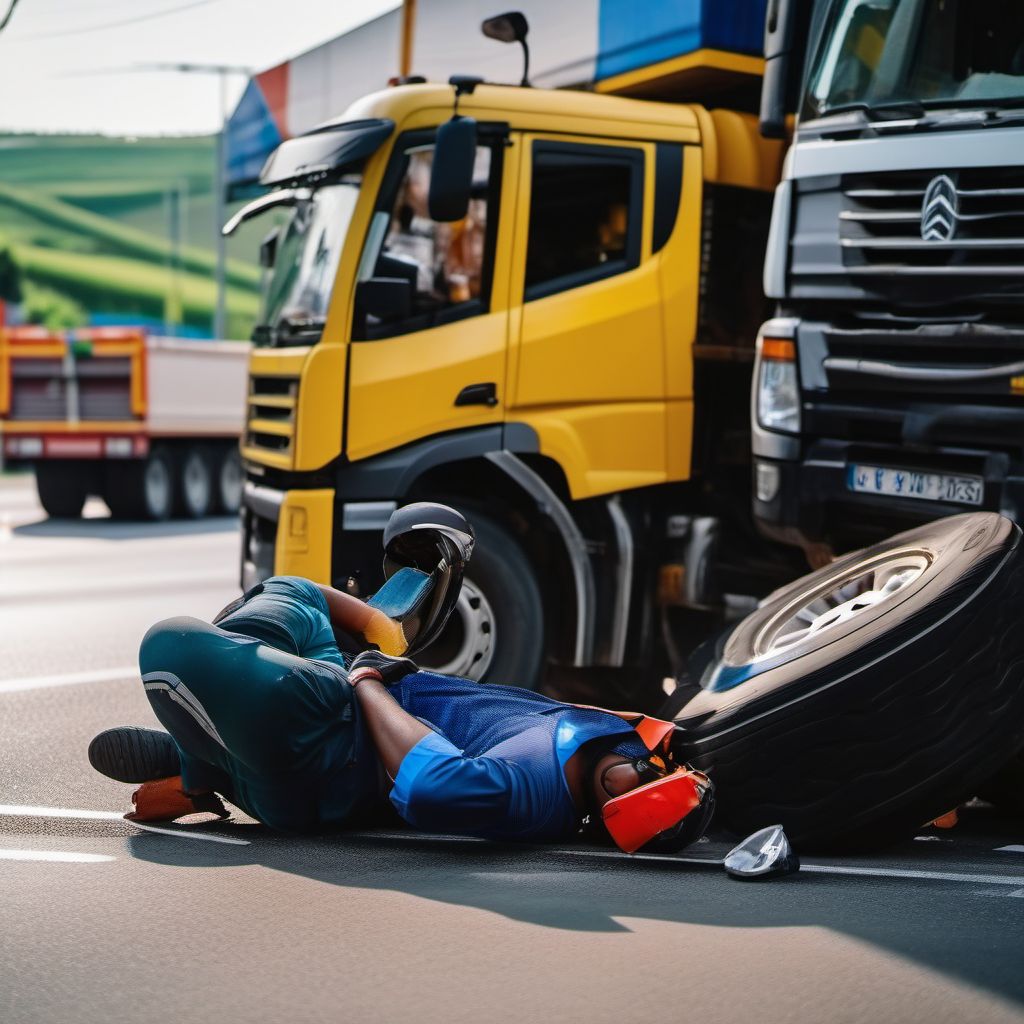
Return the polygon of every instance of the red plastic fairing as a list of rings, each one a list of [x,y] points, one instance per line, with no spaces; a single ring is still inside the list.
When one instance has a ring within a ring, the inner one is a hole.
[[[706,776],[682,768],[671,775],[639,787],[607,802],[601,811],[604,823],[614,842],[625,852],[634,853],[660,834],[676,825],[700,804],[707,781]]]

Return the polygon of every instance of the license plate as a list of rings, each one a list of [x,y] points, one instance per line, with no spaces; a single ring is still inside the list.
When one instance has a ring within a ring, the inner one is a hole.
[[[857,464],[848,466],[847,489],[856,492],[878,494],[932,501],[940,501],[981,506],[983,500],[984,480],[979,477],[933,473]]]

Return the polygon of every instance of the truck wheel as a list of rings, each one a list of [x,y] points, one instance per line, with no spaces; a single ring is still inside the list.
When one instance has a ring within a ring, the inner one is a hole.
[[[213,490],[213,507],[215,512],[226,515],[237,515],[240,510],[244,480],[240,451],[236,443],[219,449],[216,456],[215,483]]]
[[[474,528],[476,542],[457,607],[440,637],[415,659],[423,668],[448,674],[534,689],[541,683],[544,660],[544,620],[541,596],[532,566],[518,543],[507,531],[492,520],[474,511],[467,511],[467,515]]]
[[[210,460],[206,450],[201,445],[192,445],[187,448],[178,465],[177,509],[184,517],[196,519],[205,517],[211,509],[213,484],[211,474]]]
[[[121,462],[112,461],[107,464],[103,496],[114,518],[159,521],[169,519],[175,507],[175,471],[173,454],[166,446],[158,445],[152,448],[146,459]]]
[[[36,464],[35,471],[37,491],[40,503],[51,518],[80,518],[88,494],[90,467],[80,463],[64,461],[43,461]]]
[[[713,774],[721,816],[742,834],[772,823],[782,823],[795,841],[807,847],[870,847],[901,839],[969,797],[1024,744],[1024,633],[1018,623],[1024,588],[1024,548],[1019,527],[995,513],[972,513],[933,522],[846,557],[775,592],[737,626],[701,678],[702,687],[677,714],[677,755]]]

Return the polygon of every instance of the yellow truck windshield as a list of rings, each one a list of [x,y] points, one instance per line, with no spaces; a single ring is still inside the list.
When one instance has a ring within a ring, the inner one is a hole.
[[[290,210],[285,224],[280,228],[274,262],[264,282],[262,307],[257,341],[266,344],[306,344],[319,339],[325,320],[343,244],[358,198],[361,179],[359,175],[348,175],[340,181],[317,189]]]

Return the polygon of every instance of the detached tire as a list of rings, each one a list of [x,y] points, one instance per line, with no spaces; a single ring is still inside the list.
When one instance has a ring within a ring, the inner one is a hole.
[[[476,543],[467,569],[458,605],[440,637],[415,658],[423,668],[485,681],[534,689],[540,685],[544,663],[544,619],[541,595],[531,563],[514,537],[494,521],[474,511],[462,509],[474,528]],[[454,508],[459,502],[448,501]]]
[[[735,628],[702,679],[703,688],[677,714],[677,754],[713,774],[721,817],[742,834],[779,821],[802,847],[866,848],[898,840],[973,795],[1024,743],[1024,632],[1019,624],[1024,572],[1020,528],[995,513],[973,513],[936,521],[840,560],[775,592]]]

